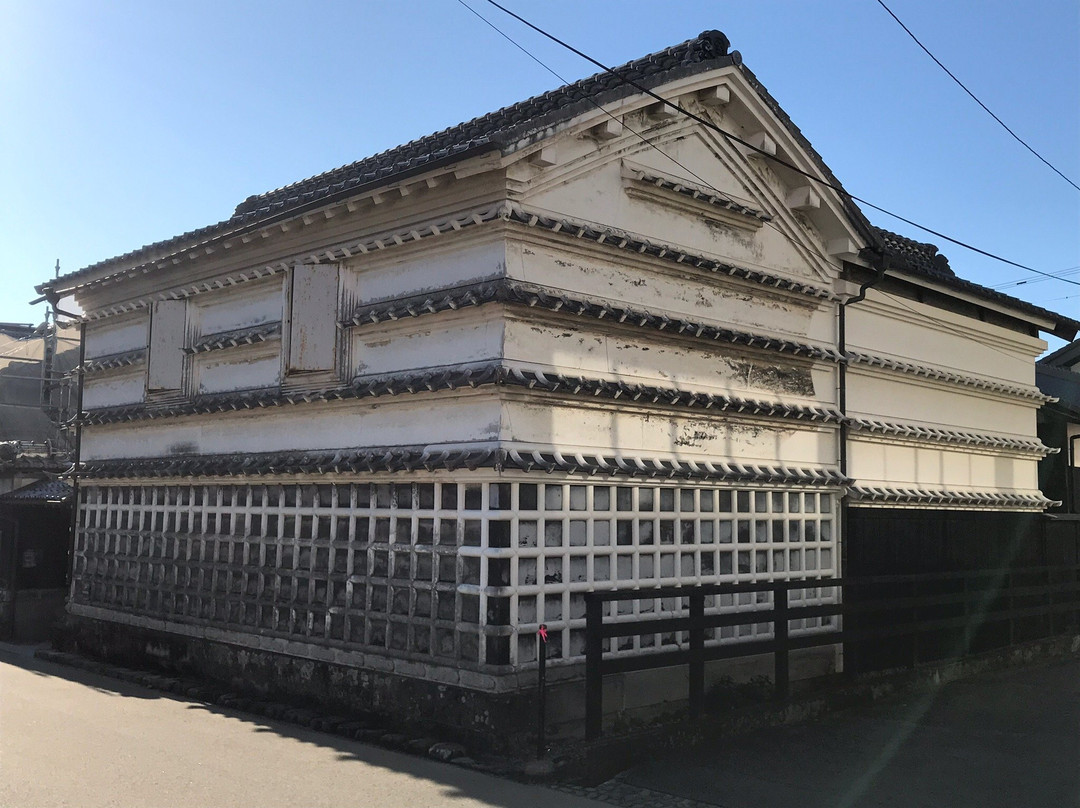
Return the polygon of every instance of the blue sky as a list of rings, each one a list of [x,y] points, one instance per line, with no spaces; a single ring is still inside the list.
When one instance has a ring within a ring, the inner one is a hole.
[[[39,322],[44,308],[26,305],[58,259],[65,272],[227,217],[242,199],[355,160],[560,84],[453,0],[288,3],[275,0],[186,0],[175,2],[0,0],[0,321]],[[851,193],[996,253],[1050,273],[1080,266],[1080,194],[1013,141],[927,58],[874,0],[712,2],[505,2],[508,6],[608,64],[624,62],[715,28],[724,32]],[[1074,181],[1080,183],[1080,5],[1073,0],[938,0],[887,0],[890,6],[940,59],[1009,125]],[[871,222],[937,244],[961,276],[993,287],[1024,279],[1029,273],[984,259],[867,209]],[[589,64],[531,33],[481,0],[467,1],[570,81],[595,72]],[[1001,290],[1079,318],[1080,285],[1031,280]]]

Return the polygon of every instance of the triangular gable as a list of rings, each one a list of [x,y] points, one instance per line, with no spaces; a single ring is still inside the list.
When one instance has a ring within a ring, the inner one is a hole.
[[[723,257],[747,266],[764,268],[829,287],[841,272],[843,260],[858,261],[858,252],[868,245],[858,221],[851,220],[842,195],[772,163],[755,152],[692,119],[666,109],[645,94],[581,115],[575,123],[505,158],[513,199],[542,210],[556,211],[703,254]],[[761,100],[744,105],[743,100],[757,97],[737,67],[731,66],[672,81],[654,91],[745,139],[753,139],[829,182],[816,154],[807,153]]]

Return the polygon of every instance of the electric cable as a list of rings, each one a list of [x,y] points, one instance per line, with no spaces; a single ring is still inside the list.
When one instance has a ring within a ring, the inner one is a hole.
[[[884,9],[909,36],[937,65],[1012,137],[1032,154],[1057,174],[1076,190],[1080,191],[1080,186],[1063,173],[1020,137],[993,112],[931,52],[882,0],[877,0],[878,4]]]
[[[457,0],[460,4],[535,62],[565,84],[569,84],[567,80],[490,21],[462,0]],[[669,159],[717,193],[730,199],[730,195],[726,194],[713,186],[675,158],[665,152],[638,132],[626,126],[626,128],[644,143]],[[938,319],[924,312],[920,312],[906,304],[900,299],[883,291],[881,293],[912,313],[930,320],[951,333],[962,334],[955,325]],[[994,351],[1012,360],[1016,360],[1016,357],[992,346],[987,345]],[[593,105],[612,118],[617,119],[593,99],[589,98]],[[776,231],[794,245],[799,246],[788,234],[774,227]],[[612,225],[597,221],[595,224],[611,229]],[[1048,273],[1039,273],[1048,275],[1049,279],[1064,280]],[[831,263],[828,258],[818,251],[827,262]],[[714,129],[723,133],[718,127],[710,126]],[[690,115],[696,119],[698,116]],[[771,226],[770,222],[764,223]],[[641,234],[648,238],[647,234]]]
[[[676,158],[662,149],[639,132],[628,126],[623,125],[625,129],[638,138],[642,143],[658,152],[698,181],[705,187],[731,202],[737,202],[736,198],[729,193],[717,188]],[[510,43],[560,81],[565,85],[570,84],[568,80],[475,10],[464,0],[458,0],[458,2]],[[763,221],[764,225],[771,228],[800,251],[808,246],[797,241],[770,221]],[[614,121],[619,122],[619,118],[606,109],[590,96],[586,99],[595,107]],[[814,246],[815,253],[828,265],[840,270],[839,265]],[[740,201],[752,201],[744,199]],[[610,225],[602,225],[610,228]]]
[[[848,192],[843,187],[823,179],[723,129],[707,119],[684,108],[676,102],[666,99],[632,79],[622,76],[614,69],[607,66],[566,42],[542,29],[494,0],[484,0],[488,3],[541,35],[582,58],[619,80],[683,115],[720,134],[729,140],[750,149],[783,166],[845,197],[951,243],[997,261],[1040,275],[1053,277],[1048,273],[1003,257],[947,235]],[[1080,286],[1080,281],[1064,280],[1065,282]]]
[[[989,288],[997,290],[1013,286],[1026,285],[1031,285],[1044,282],[1048,280],[1061,280],[1064,276],[1073,275],[1080,273],[1080,266],[1074,266],[1051,274],[1054,278],[1040,278],[1032,279],[1026,278],[1009,281],[989,287]]]

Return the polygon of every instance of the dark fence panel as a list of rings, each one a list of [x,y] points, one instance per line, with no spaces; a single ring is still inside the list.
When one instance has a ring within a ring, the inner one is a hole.
[[[765,653],[773,653],[776,696],[785,699],[789,690],[789,651],[843,642],[846,662],[851,650],[901,649],[890,666],[900,667],[961,656],[1030,639],[1075,631],[1080,625],[1080,565],[1047,566],[1015,566],[1010,569],[802,580],[591,592],[586,595],[586,738],[596,738],[602,730],[603,675],[679,665],[687,665],[689,715],[693,718],[702,713],[705,661]],[[605,657],[605,639],[661,632],[687,632],[687,644],[660,653]],[[613,601],[671,599],[682,604],[682,610],[671,616],[605,621],[604,605]],[[763,624],[772,624],[772,638],[705,645],[706,630],[720,626]],[[768,592],[768,599],[759,609],[705,614],[706,597]],[[842,616],[841,629],[790,636],[789,621],[826,616]],[[794,590],[836,589],[842,596],[834,602],[792,607],[788,594]],[[880,663],[885,657],[879,653],[873,659]]]
[[[845,578],[855,579],[874,576],[993,570],[1001,575],[999,590],[1013,570],[1024,567],[1068,566],[1080,563],[1080,521],[1052,518],[1041,514],[1012,512],[850,508],[845,540]],[[924,636],[853,641],[845,649],[845,667],[854,673],[886,669],[948,657],[954,648],[970,645],[973,652],[1048,636],[1051,628],[1045,615],[1032,615],[1013,624],[1014,638],[1002,624],[986,625],[972,638],[958,628],[943,628]],[[896,613],[865,613],[853,615],[851,628],[870,633],[896,619]],[[855,588],[845,594],[853,604],[867,597],[901,596],[903,585],[895,584],[873,594]],[[948,617],[949,605],[931,606],[923,616],[928,620]],[[999,608],[1001,595],[987,593],[987,609]],[[945,589],[956,584],[944,581],[935,586]]]

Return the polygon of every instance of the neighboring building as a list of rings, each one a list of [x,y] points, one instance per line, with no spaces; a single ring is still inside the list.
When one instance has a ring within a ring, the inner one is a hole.
[[[52,477],[70,467],[74,440],[65,422],[75,415],[73,370],[78,363],[78,338],[74,331],[51,323],[38,326],[0,322],[0,495],[40,479]]]
[[[998,521],[1039,513],[1051,503],[1038,489],[1036,413],[1048,399],[1034,385],[1034,359],[1046,348],[1040,330],[1071,339],[1077,322],[958,278],[934,247],[873,228],[850,199],[670,109],[614,78],[599,75],[319,176],[246,200],[224,221],[80,270],[38,287],[54,301],[72,294],[86,314],[78,531],[70,609],[85,632],[228,675],[241,671],[283,688],[290,674],[356,703],[483,728],[523,719],[513,699],[534,682],[537,626],[548,625],[550,655],[572,665],[584,654],[584,593],[594,588],[837,575],[882,518],[901,518],[915,529],[965,509]],[[620,73],[835,187],[839,182],[720,33],[711,32],[620,68]],[[662,634],[610,648],[613,653],[640,653],[680,639]],[[325,663],[323,676],[295,672],[289,660]]]
[[[0,639],[42,640],[63,604],[67,589],[72,511],[72,487],[56,479],[72,465],[74,440],[68,423],[76,413],[73,372],[78,362],[78,340],[73,330],[48,322],[36,326],[0,322]]]
[[[1055,454],[1046,458],[1040,468],[1040,484],[1047,495],[1061,503],[1055,511],[1070,514],[1080,514],[1080,340],[1067,345],[1039,360],[1036,366],[1037,384],[1042,391],[1056,399],[1039,411],[1039,437],[1046,444],[1060,450]]]

